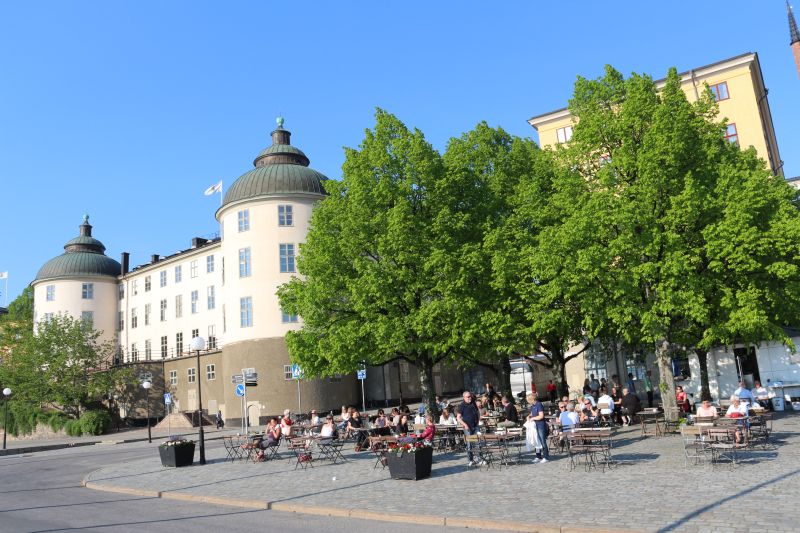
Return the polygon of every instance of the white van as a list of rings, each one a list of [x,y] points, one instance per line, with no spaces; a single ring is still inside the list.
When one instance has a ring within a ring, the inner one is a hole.
[[[512,360],[510,363],[511,367],[510,380],[510,384],[512,393],[515,398],[523,397],[532,391],[533,369],[530,362],[523,360]],[[521,396],[519,395],[524,392]]]

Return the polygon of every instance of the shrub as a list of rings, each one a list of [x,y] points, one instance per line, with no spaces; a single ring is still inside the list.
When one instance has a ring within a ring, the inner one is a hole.
[[[82,433],[88,435],[100,435],[106,432],[111,423],[111,418],[108,412],[104,410],[94,410],[84,412],[79,421]]]
[[[65,425],[64,428],[67,434],[67,435],[77,437],[82,435],[82,429],[80,420],[68,420]]]
[[[47,417],[42,422],[47,425],[55,432],[57,432],[64,428],[66,424],[70,419],[70,417],[64,413],[57,411],[53,411],[48,413],[44,413]]]

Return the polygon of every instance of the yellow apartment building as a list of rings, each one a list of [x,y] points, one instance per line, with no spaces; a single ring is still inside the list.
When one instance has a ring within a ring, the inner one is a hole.
[[[760,157],[765,159],[773,173],[782,176],[782,161],[780,157],[762,73],[757,53],[747,53],[708,65],[692,69],[681,74],[682,88],[690,101],[696,101],[708,85],[719,105],[720,115],[728,120],[726,138],[744,148],[753,146]],[[558,110],[532,117],[527,121],[538,132],[540,147],[553,146],[570,141],[575,120],[566,107]],[[656,85],[660,88],[666,83],[664,79],[656,81]]]

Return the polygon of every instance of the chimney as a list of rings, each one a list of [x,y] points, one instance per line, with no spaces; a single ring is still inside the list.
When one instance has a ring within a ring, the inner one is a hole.
[[[197,248],[207,243],[208,241],[207,239],[199,237],[196,237],[192,239],[192,248]]]
[[[123,276],[129,272],[129,255],[131,255],[127,252],[122,252],[121,257],[121,272]]]
[[[152,254],[151,257],[151,263],[155,263],[159,261],[160,259],[160,255],[158,254]]]

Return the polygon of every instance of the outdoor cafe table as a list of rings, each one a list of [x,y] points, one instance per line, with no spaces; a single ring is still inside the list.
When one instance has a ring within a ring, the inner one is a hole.
[[[663,436],[664,432],[661,425],[662,413],[654,409],[647,409],[636,413],[636,414],[640,421],[641,427],[641,436],[654,436],[658,437]]]
[[[570,469],[574,469],[580,462],[582,457],[587,471],[600,465],[601,463],[604,471],[606,467],[611,468],[612,464],[611,445],[612,431],[607,428],[577,428],[563,432],[568,444],[570,460]]]

